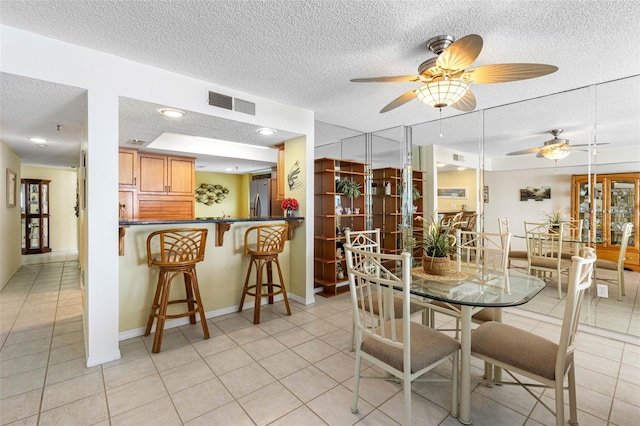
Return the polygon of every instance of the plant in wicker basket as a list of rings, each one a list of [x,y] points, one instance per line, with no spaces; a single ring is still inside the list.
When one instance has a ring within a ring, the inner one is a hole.
[[[421,240],[417,240],[414,244],[422,246],[423,250],[423,268],[426,273],[434,275],[443,275],[448,273],[450,269],[450,255],[456,252],[456,238],[452,232],[456,227],[454,223],[446,227],[437,221],[437,213],[435,213],[429,221],[419,216],[415,219],[425,224],[425,231]]]

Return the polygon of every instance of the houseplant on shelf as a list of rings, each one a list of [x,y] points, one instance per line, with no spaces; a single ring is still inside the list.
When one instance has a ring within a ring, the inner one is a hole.
[[[450,270],[450,255],[456,252],[456,237],[452,233],[455,228],[454,224],[444,227],[441,223],[437,221],[437,213],[434,213],[433,218],[429,221],[420,216],[415,219],[425,224],[425,230],[423,238],[415,241],[416,245],[422,246],[423,250],[422,265],[425,273],[432,275],[447,275]]]
[[[299,208],[299,204],[295,198],[284,198],[281,203],[281,207],[284,211],[285,217],[289,217],[293,216],[293,211],[297,210]]]
[[[361,184],[345,178],[336,181],[336,191],[345,195],[350,199],[354,199],[358,198],[361,194]]]

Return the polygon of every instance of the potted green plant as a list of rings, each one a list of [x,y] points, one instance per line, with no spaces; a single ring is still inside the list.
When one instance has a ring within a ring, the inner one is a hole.
[[[564,209],[561,208],[556,210],[547,212],[542,212],[542,217],[545,223],[549,224],[552,229],[558,229],[562,223],[569,222]]]
[[[344,178],[337,181],[336,186],[337,192],[341,193],[345,195],[350,199],[354,199],[358,198],[361,194],[361,184],[353,181],[346,178]]]
[[[425,272],[432,275],[446,275],[450,270],[450,255],[456,252],[456,238],[452,231],[456,228],[455,223],[444,227],[437,219],[437,212],[433,216],[429,221],[420,216],[415,219],[425,224],[425,229],[422,239],[416,241],[416,244],[422,246],[423,250],[422,264]]]

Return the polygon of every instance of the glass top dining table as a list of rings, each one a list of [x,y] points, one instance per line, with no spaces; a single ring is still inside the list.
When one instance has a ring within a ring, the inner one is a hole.
[[[411,287],[412,301],[431,309],[435,308],[431,301],[439,301],[451,307],[452,311],[458,313],[460,321],[460,341],[461,345],[460,368],[460,407],[458,420],[464,424],[471,424],[470,402],[471,398],[471,331],[472,315],[485,308],[500,308],[511,307],[525,304],[538,294],[545,286],[544,281],[538,278],[517,270],[507,269],[505,272],[473,267],[457,267],[452,263],[453,269],[449,275],[443,276],[435,276],[424,273],[421,268],[414,268],[411,272]],[[502,321],[501,309],[497,309],[494,319]]]

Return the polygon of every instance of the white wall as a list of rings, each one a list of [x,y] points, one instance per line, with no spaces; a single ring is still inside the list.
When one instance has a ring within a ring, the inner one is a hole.
[[[21,177],[20,163],[20,159],[10,147],[0,140],[0,184],[2,196],[0,200],[0,289],[4,287],[12,276],[19,268],[21,264],[21,247],[20,212],[19,193],[20,189],[19,185]],[[7,208],[7,196],[6,192],[7,186],[7,168],[16,173],[16,206],[11,208]]]
[[[534,222],[542,220],[541,213],[562,208],[570,215],[571,204],[571,175],[576,174],[587,174],[586,166],[579,167],[560,167],[557,175],[554,167],[543,169],[493,172],[485,171],[485,185],[489,185],[489,203],[484,203],[484,231],[489,232],[498,232],[498,219],[506,217],[510,219],[511,232],[515,235],[524,235],[524,221],[530,221]],[[520,201],[519,189],[529,186],[551,186],[551,199],[540,201]],[[640,171],[640,162],[632,163],[616,164],[595,166],[594,170],[600,173],[613,173],[636,172]],[[512,238],[512,246],[513,250],[526,250],[524,238]]]
[[[85,284],[85,328],[88,365],[96,365],[119,357],[118,340],[118,286],[112,285],[118,270],[118,216],[117,212],[118,186],[118,97],[123,96],[205,114],[218,116],[307,135],[308,154],[306,159],[308,163],[307,180],[313,179],[314,115],[312,111],[299,109],[244,93],[95,51],[1,25],[0,30],[0,49],[2,53],[0,71],[87,89],[87,141],[83,147],[87,153],[87,177],[88,193],[85,228],[81,232],[87,248],[87,255],[81,266]],[[256,103],[256,116],[210,107],[206,101],[206,94],[209,89]],[[313,233],[313,220],[307,220],[304,224],[307,236]],[[312,211],[313,187],[308,185],[306,193]],[[304,263],[304,253],[296,253]]]

